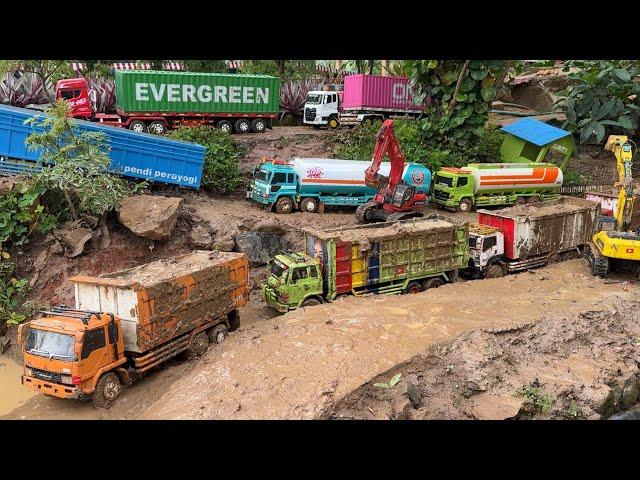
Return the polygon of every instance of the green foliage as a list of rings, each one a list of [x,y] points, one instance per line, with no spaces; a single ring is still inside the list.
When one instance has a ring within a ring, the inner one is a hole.
[[[316,74],[315,60],[247,60],[243,62],[242,73],[251,74],[261,74],[274,76],[278,77],[282,80],[287,79],[303,79]]]
[[[0,325],[4,323],[15,324],[22,322],[33,313],[34,308],[33,303],[27,301],[28,289],[28,281],[25,279],[18,279],[14,274],[15,264],[0,257]]]
[[[26,138],[28,148],[41,151],[42,172],[36,176],[37,185],[47,189],[58,190],[63,193],[72,217],[77,219],[79,214],[102,215],[108,211],[118,209],[122,199],[144,186],[144,182],[133,188],[125,179],[107,172],[110,162],[108,154],[109,148],[106,142],[106,136],[101,132],[78,132],[74,128],[75,120],[68,118],[68,102],[59,100],[47,111],[48,115],[44,117],[39,116],[31,118],[26,122],[38,128]]]
[[[563,186],[583,185],[587,183],[587,179],[582,175],[576,172],[567,170],[563,170]]]
[[[183,62],[188,71],[196,72],[213,73],[225,73],[229,70],[224,60],[186,60]]]
[[[579,72],[569,73],[570,83],[566,90],[559,92],[560,98],[558,104],[566,109],[567,118],[562,127],[579,134],[580,144],[594,139],[599,144],[605,140],[608,134],[622,134],[633,135],[638,128],[640,117],[640,100],[637,96],[640,92],[640,83],[633,80],[640,74],[640,62],[599,60],[600,61],[577,61],[567,62],[567,67],[579,67]]]
[[[28,242],[30,234],[36,230],[43,233],[52,229],[56,222],[56,217],[45,212],[44,207],[38,201],[43,189],[32,184],[22,183],[0,197],[0,251],[4,252],[12,248],[19,248]]]
[[[580,419],[585,417],[584,411],[582,409],[575,401],[572,401],[568,407],[562,412],[562,416],[567,419]]]
[[[234,192],[242,183],[242,177],[236,161],[246,153],[246,149],[237,143],[231,135],[220,130],[203,126],[199,127],[180,128],[171,132],[171,137],[200,144],[206,147],[205,162],[202,181],[205,186],[224,194]]]
[[[393,387],[400,381],[401,376],[400,372],[392,377],[388,383],[387,382],[383,383],[376,383],[372,386],[388,389],[389,389]]]
[[[509,67],[509,62],[502,61],[460,60],[415,60],[410,62],[412,82],[415,100],[424,104],[426,108],[425,119],[421,125],[424,137],[428,145],[460,154],[473,153],[474,147],[485,132],[484,126],[487,120],[491,103],[503,82]]]
[[[490,161],[498,158],[502,135],[497,128],[491,127],[483,128],[482,135],[477,138],[477,143],[461,153],[450,147],[442,148],[425,138],[422,126],[426,120],[395,120],[394,125],[394,132],[399,142],[406,161],[426,165],[433,173],[445,166],[462,167],[473,161],[486,159]],[[336,157],[343,159],[369,161],[372,157],[375,140],[375,135],[380,127],[381,122],[375,122],[370,125],[360,125],[352,130],[336,130],[331,137],[330,144]]]
[[[531,402],[536,409],[542,413],[549,413],[555,402],[555,398],[551,395],[544,392],[540,387],[526,386],[522,386],[516,393],[516,395],[524,398]]]

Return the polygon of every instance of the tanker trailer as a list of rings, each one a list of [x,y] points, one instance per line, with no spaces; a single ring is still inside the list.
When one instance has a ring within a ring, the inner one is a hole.
[[[518,205],[555,199],[559,197],[559,190],[562,185],[563,177],[561,169],[554,165],[546,163],[487,163],[483,164],[471,164],[463,168],[444,167],[435,176],[433,196],[433,201],[436,206],[466,212],[478,207],[497,205]]]
[[[250,199],[275,210],[278,213],[290,213],[296,209],[308,213],[323,212],[325,206],[349,206],[356,207],[373,199],[377,191],[365,184],[364,173],[370,162],[336,159],[314,158],[294,158],[288,161],[276,159],[265,160],[255,168],[252,181],[246,195]],[[403,181],[428,195],[431,182],[431,171],[423,165],[408,162],[404,167]],[[388,176],[390,171],[390,164],[386,162],[381,165],[380,174]]]

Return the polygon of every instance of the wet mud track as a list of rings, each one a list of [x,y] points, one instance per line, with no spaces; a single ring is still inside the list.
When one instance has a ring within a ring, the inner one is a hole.
[[[604,282],[591,276],[584,260],[572,260],[537,270],[495,279],[457,283],[412,296],[372,296],[364,298],[347,298],[331,304],[307,308],[252,325],[231,336],[227,343],[209,351],[188,374],[176,382],[141,418],[156,419],[306,419],[318,417],[333,403],[381,373],[421,352],[428,346],[450,340],[464,332],[480,328],[501,329],[538,321],[550,311],[567,315],[597,306],[611,296],[627,297],[638,286]]]

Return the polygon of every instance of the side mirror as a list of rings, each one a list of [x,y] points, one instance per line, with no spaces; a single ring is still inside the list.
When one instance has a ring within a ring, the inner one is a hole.
[[[17,339],[20,346],[23,346],[26,342],[26,337],[28,334],[29,328],[28,323],[24,323],[26,324],[19,324],[18,327],[18,332]]]

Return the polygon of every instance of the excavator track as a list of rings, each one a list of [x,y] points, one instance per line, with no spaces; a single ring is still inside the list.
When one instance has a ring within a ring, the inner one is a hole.
[[[409,211],[407,212],[397,212],[389,214],[386,220],[388,222],[392,222],[401,220],[405,220],[413,218],[421,217],[425,216],[421,212],[413,211]]]
[[[588,242],[588,248],[585,252],[587,258],[593,275],[604,278],[609,274],[610,269],[609,262],[608,258],[602,255],[597,248],[592,242]]]
[[[358,206],[355,213],[358,223],[370,223],[373,221],[370,217],[372,216],[369,213],[371,209],[376,209],[380,208],[380,204],[374,201],[370,201]]]

